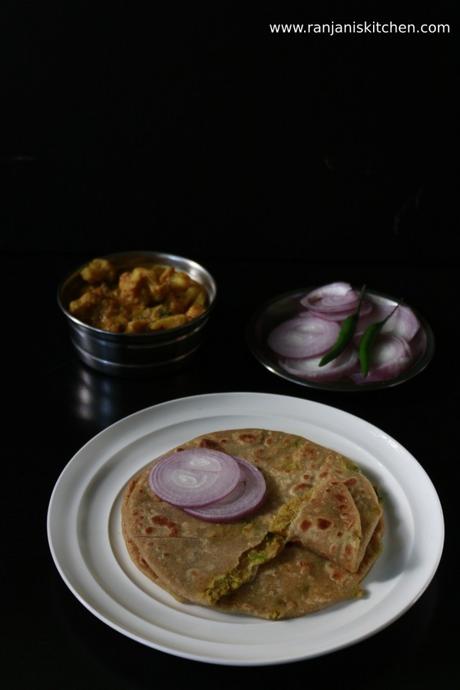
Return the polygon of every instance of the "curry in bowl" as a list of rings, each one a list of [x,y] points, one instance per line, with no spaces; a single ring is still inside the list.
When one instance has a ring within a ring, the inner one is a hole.
[[[86,324],[108,332],[134,334],[155,332],[182,326],[202,315],[208,307],[208,297],[205,288],[186,273],[177,269],[173,266],[150,262],[143,262],[129,269],[118,266],[107,258],[96,258],[91,261],[81,270],[80,275],[83,282],[79,295],[69,303],[68,309],[70,314]]]

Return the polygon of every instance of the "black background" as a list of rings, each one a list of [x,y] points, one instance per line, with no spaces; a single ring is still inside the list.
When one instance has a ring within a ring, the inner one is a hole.
[[[145,11],[122,2],[99,5],[80,3],[13,3],[4,13],[3,165],[6,173],[6,250],[102,252],[127,248],[169,248],[201,258],[215,254],[234,258],[263,256],[297,258],[309,264],[325,257],[337,261],[441,263],[452,259],[448,250],[458,224],[458,123],[456,25],[451,3],[437,3],[434,9],[394,14],[367,6],[365,14],[351,3],[347,13],[330,7],[319,11],[268,3],[256,14],[227,2],[212,11],[173,3],[168,10]],[[364,20],[452,23],[450,35],[271,35],[268,22]]]
[[[5,397],[4,497],[6,550],[2,564],[4,673],[8,687],[145,688],[165,677],[172,684],[194,680],[207,686],[263,683],[271,688],[288,681],[293,687],[352,679],[354,688],[454,686],[458,671],[454,636],[458,617],[458,585],[455,578],[456,545],[448,528],[455,518],[457,468],[455,434],[458,416],[457,333],[458,231],[458,15],[453,2],[397,13],[368,4],[347,3],[347,12],[330,2],[317,8],[266,3],[257,11],[228,2],[211,9],[175,3],[146,11],[139,3],[9,3],[1,6],[2,127],[0,131],[2,292],[7,319],[3,330]],[[88,439],[114,421],[143,407],[181,396],[236,390],[271,392],[308,398],[344,409],[379,426],[406,446],[428,471],[440,495],[446,517],[448,541],[438,575],[418,603],[395,624],[364,643],[323,658],[270,669],[231,669],[188,662],[140,646],[115,632],[91,616],[66,589],[51,561],[45,535],[46,508],[52,488],[65,463]],[[209,267],[219,285],[219,300],[204,347],[182,372],[150,381],[127,381],[94,374],[75,359],[55,299],[56,287],[70,269],[97,254],[127,249],[164,250],[193,258]],[[246,347],[244,331],[251,314],[265,299],[287,290],[341,279],[403,297],[426,316],[436,333],[437,351],[433,362],[421,376],[393,390],[355,396],[316,392],[275,378],[256,363]],[[413,36],[273,36],[268,22],[364,21],[451,22],[451,35]]]

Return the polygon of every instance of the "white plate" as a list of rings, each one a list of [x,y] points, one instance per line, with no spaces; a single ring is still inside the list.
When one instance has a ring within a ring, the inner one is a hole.
[[[81,603],[108,625],[131,638],[156,649],[189,659],[228,665],[257,665],[281,663],[317,656],[343,647],[367,637],[391,623],[413,605],[434,576],[442,553],[444,534],[443,514],[438,497],[429,477],[409,452],[387,434],[363,420],[329,406],[297,398],[257,393],[222,393],[177,399],[143,410],[120,421],[100,433],[82,448],[64,469],[53,491],[48,512],[48,538],[54,561],[65,582]],[[355,459],[381,489],[384,497],[386,528],[384,552],[365,581],[368,595],[301,618],[275,622],[217,612],[200,606],[181,604],[147,578],[131,563],[122,539],[120,525],[120,495],[128,479],[153,458],[195,436],[212,431],[244,427],[272,429],[302,435]]]

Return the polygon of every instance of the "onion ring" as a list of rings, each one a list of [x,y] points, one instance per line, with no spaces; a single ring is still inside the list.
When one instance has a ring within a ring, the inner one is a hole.
[[[308,314],[304,316],[299,316],[284,322],[275,327],[271,332],[268,338],[268,346],[279,355],[290,358],[303,358],[323,354],[333,345],[337,338],[340,329],[338,324]]]
[[[202,448],[193,448],[176,452],[168,456],[164,456],[152,469],[149,476],[149,483],[152,490],[159,498],[179,507],[188,507],[193,508],[205,506],[224,498],[232,492],[241,480],[241,471],[240,466],[233,457],[219,451]]]
[[[407,341],[400,337],[392,334],[385,334],[381,333],[377,338],[374,344],[371,355],[371,362],[368,375],[364,377],[359,371],[351,375],[352,380],[358,385],[368,383],[384,381],[395,378],[401,374],[408,366],[413,358],[413,353]]]
[[[310,292],[299,301],[305,307],[311,309],[317,312],[331,312],[335,313],[349,309],[353,311],[358,304],[359,296],[349,283],[341,282],[336,282],[320,287]]]
[[[319,363],[322,357],[316,357],[301,359],[280,359],[279,363],[287,372],[301,378],[308,380],[327,382],[333,382],[344,378],[352,374],[356,369],[358,362],[358,355],[356,349],[350,346],[341,354],[335,359],[320,368]]]
[[[263,476],[259,469],[241,458],[234,457],[240,468],[243,479],[237,486],[232,493],[222,500],[200,509],[185,509],[185,512],[195,517],[211,522],[229,522],[238,520],[245,516],[254,512],[262,503],[265,497],[266,491],[266,484]]]

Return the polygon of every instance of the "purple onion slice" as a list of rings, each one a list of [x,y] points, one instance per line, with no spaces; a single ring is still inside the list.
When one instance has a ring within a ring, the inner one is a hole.
[[[354,305],[345,310],[334,312],[322,312],[316,309],[312,309],[307,313],[329,321],[335,321],[340,322],[355,312],[356,305]],[[360,320],[373,312],[373,306],[371,302],[367,300],[363,300],[360,309]]]
[[[383,303],[379,301],[375,301],[371,299],[372,310],[367,314],[360,313],[355,333],[355,341],[359,342],[360,338],[369,325],[384,320],[393,310],[395,305],[387,302]]]
[[[408,307],[404,305],[399,305],[392,316],[388,320],[382,329],[381,333],[391,333],[404,339],[408,342],[412,340],[420,328],[420,323],[412,310]]]
[[[357,307],[359,299],[359,295],[348,282],[335,282],[315,289],[303,297],[299,302],[305,307],[311,309],[317,312],[336,312],[345,311],[349,309],[352,310]]]
[[[427,337],[426,332],[424,328],[420,327],[418,331],[414,337],[409,344],[415,360],[424,354],[426,350],[427,344]]]
[[[264,477],[260,470],[255,466],[240,458],[234,458],[241,470],[242,479],[232,493],[223,499],[205,507],[197,509],[192,509],[186,508],[184,511],[193,516],[209,522],[231,522],[236,521],[254,512],[262,503],[265,497],[266,491],[266,485]]]
[[[163,500],[182,508],[188,507],[193,508],[205,506],[225,498],[234,490],[242,479],[240,464],[231,456],[216,450],[201,448],[191,448],[163,457],[152,469],[149,476],[149,484],[154,493]]]
[[[280,356],[292,358],[303,358],[323,354],[335,343],[340,330],[339,324],[306,314],[308,315],[296,317],[280,324],[271,332],[268,338],[268,346]]]
[[[301,359],[282,359],[278,362],[287,372],[303,379],[321,382],[333,382],[341,380],[355,371],[358,363],[358,355],[355,347],[348,347],[345,351],[336,358],[327,364],[321,367],[319,365],[322,357],[316,357]]]
[[[382,333],[377,338],[372,349],[368,376],[364,376],[359,372],[353,373],[351,377],[355,383],[359,385],[363,384],[390,380],[400,375],[409,365],[413,359],[413,353],[407,341],[400,337],[395,335]]]

